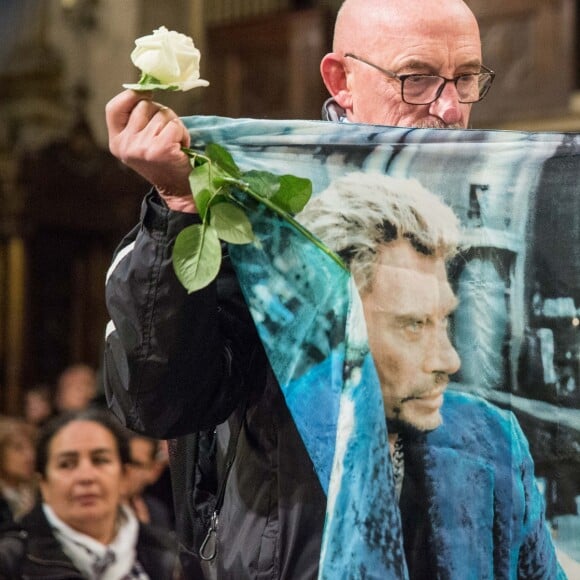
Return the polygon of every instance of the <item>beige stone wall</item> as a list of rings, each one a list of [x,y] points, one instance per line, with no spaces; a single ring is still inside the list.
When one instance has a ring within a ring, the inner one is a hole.
[[[106,144],[106,134],[104,120],[104,108],[107,101],[120,90],[123,82],[132,82],[138,74],[129,57],[134,41],[139,29],[140,0],[100,0],[95,10],[95,25],[92,29],[72,27],[76,22],[74,14],[63,11],[62,0],[50,0],[47,24],[47,39],[61,58],[64,65],[62,83],[64,99],[72,106],[72,91],[77,82],[86,82],[89,90],[87,105],[87,116],[97,140],[102,144]]]

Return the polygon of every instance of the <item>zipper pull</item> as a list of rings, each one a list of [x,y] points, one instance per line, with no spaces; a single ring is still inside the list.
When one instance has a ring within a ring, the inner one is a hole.
[[[214,511],[211,518],[211,522],[206,536],[200,548],[200,558],[204,561],[210,561],[215,558],[217,551],[217,536],[218,516],[218,512]]]

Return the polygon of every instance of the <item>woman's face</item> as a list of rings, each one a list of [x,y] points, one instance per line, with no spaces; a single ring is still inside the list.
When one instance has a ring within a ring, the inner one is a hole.
[[[58,517],[74,529],[94,537],[93,528],[111,525],[111,534],[114,528],[124,483],[124,469],[120,459],[115,438],[110,431],[98,423],[87,420],[79,420],[67,424],[54,437],[49,445],[46,472],[41,479],[40,486],[44,501],[50,506]]]
[[[34,468],[35,450],[33,442],[25,435],[16,433],[10,438],[5,446],[2,461],[2,477],[9,485],[17,485],[23,482],[28,482],[32,480],[34,473]]]

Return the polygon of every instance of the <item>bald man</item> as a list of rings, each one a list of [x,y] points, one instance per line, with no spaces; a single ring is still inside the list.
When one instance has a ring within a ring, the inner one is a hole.
[[[112,320],[107,337],[104,374],[109,405],[130,428],[160,439],[184,436],[171,454],[178,533],[189,558],[183,562],[191,577],[308,579],[317,577],[326,499],[260,343],[228,260],[223,261],[219,282],[189,296],[174,276],[170,255],[176,235],[185,227],[199,221],[188,182],[190,164],[180,147],[189,145],[189,134],[174,112],[152,101],[151,95],[125,91],[110,101],[107,108],[110,149],[123,162],[146,178],[154,187],[146,199],[140,226],[125,238],[116,255],[107,283],[107,303]],[[479,32],[474,16],[461,0],[346,0],[338,16],[333,51],[322,59],[321,72],[332,98],[325,107],[328,118],[338,121],[425,127],[467,127],[472,104],[484,97],[494,76],[482,65]]]
[[[443,128],[467,128],[472,103],[482,99],[493,80],[493,74],[482,68],[481,44],[478,24],[472,12],[462,0],[440,0],[404,2],[397,0],[346,0],[338,13],[334,33],[333,50],[321,60],[321,73],[326,86],[332,97],[326,108],[328,118],[341,118],[354,122],[397,126]],[[417,84],[425,85],[425,93],[412,96]],[[469,88],[477,89],[472,92],[462,93]]]

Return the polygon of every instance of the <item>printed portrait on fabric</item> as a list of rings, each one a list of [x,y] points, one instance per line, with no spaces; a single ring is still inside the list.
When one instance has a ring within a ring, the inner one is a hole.
[[[472,424],[473,434],[462,434],[471,417],[461,405],[464,395],[514,414],[529,444],[547,521],[561,549],[580,561],[580,455],[580,195],[580,136],[575,134],[393,128],[314,122],[236,120],[213,117],[185,118],[195,148],[214,142],[224,145],[244,170],[258,169],[307,177],[313,181],[313,203],[336,183],[353,176],[358,182],[377,176],[413,183],[433,194],[458,223],[457,251],[430,250],[408,238],[386,238],[372,250],[371,284],[365,288],[356,272],[353,279],[305,241],[288,225],[256,207],[254,220],[257,242],[230,249],[243,290],[271,362],[283,389],[290,409],[334,509],[351,502],[341,495],[348,477],[349,494],[369,491],[355,476],[359,452],[374,466],[387,446],[387,433],[380,423],[409,425],[419,431],[437,432],[442,421],[460,437],[477,437],[478,424]],[[389,510],[396,490],[382,488],[388,499],[371,498],[380,517],[395,529],[406,524]],[[327,243],[343,260],[357,240],[346,227],[344,248],[336,241]],[[331,219],[313,232],[324,241],[345,225]],[[449,481],[445,490],[430,490],[434,499],[440,493],[470,495]],[[332,551],[332,516],[328,518],[323,550]],[[347,538],[352,522],[345,516],[336,525]],[[393,472],[388,460],[375,475],[377,481]],[[454,411],[441,415],[441,406],[454,404]],[[359,389],[359,393],[345,402],[345,395]],[[345,196],[344,212],[352,201]],[[320,377],[331,377],[320,387]],[[427,208],[425,222],[434,213]]]

